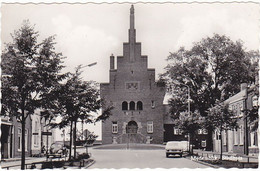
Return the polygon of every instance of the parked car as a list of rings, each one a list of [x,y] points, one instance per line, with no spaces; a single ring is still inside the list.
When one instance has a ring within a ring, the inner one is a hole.
[[[166,148],[165,146],[166,153],[166,157],[169,157],[169,155],[180,155],[181,158],[184,152],[188,152],[189,148],[189,144],[188,141],[170,141],[166,143]]]
[[[67,156],[68,152],[68,150],[66,146],[63,146],[65,145],[61,142],[54,142],[56,143],[52,143],[52,145],[50,147],[50,155],[55,154],[53,155],[58,154],[59,154]]]

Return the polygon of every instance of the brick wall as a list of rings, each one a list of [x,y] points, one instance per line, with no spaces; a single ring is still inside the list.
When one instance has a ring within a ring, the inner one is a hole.
[[[14,127],[13,132],[14,134],[12,142],[13,142],[13,157],[21,157],[22,150],[18,150],[18,142],[19,144],[18,137],[18,128],[22,129],[22,126],[20,122],[18,122],[14,117],[13,121],[13,125]],[[32,135],[31,126],[31,118],[29,117],[27,117],[26,122],[25,128],[28,130],[27,141],[27,151],[25,153],[26,156],[30,156],[31,154],[31,139]]]
[[[102,144],[109,144],[113,142],[113,137],[118,137],[122,135],[125,131],[126,124],[130,121],[135,121],[138,125],[138,133],[142,134],[143,138],[150,136],[152,140],[151,143],[163,143],[163,117],[164,111],[163,100],[165,93],[165,88],[157,86],[155,79],[155,69],[147,69],[147,56],[141,56],[141,43],[134,42],[134,60],[130,59],[130,43],[124,43],[123,50],[124,56],[117,57],[117,70],[113,69],[110,70],[109,79],[109,83],[101,84],[101,97],[105,99],[106,103],[112,103],[114,107],[112,112],[112,116],[102,124]],[[138,111],[134,110],[122,111],[122,102],[124,101],[130,103],[130,101],[134,101],[136,105],[139,100],[143,103],[143,110]],[[118,123],[118,133],[112,135],[112,122],[115,121]],[[147,133],[147,121],[153,121],[153,133]],[[133,90],[126,88],[128,83],[138,84],[137,89]],[[152,100],[156,106],[153,109],[152,105]]]

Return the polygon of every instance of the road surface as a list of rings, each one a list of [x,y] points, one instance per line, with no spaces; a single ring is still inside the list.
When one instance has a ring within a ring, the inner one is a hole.
[[[127,149],[100,149],[90,148],[89,151],[92,155],[92,157],[96,162],[88,169],[101,168],[112,168],[116,169],[125,168],[209,168],[209,166],[206,166],[195,162],[185,158],[175,157],[166,158],[165,151],[164,149],[152,149],[147,150],[147,149],[143,150],[139,149],[138,150],[134,149],[135,150]]]

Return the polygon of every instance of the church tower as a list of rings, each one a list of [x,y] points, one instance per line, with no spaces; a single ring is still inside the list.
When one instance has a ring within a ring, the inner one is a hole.
[[[117,69],[115,69],[115,57],[111,54],[110,60],[109,83],[105,83],[101,84],[101,97],[105,100],[107,104],[112,104],[114,107],[112,114],[107,120],[102,123],[102,144],[123,143],[159,143],[159,144],[163,143],[163,116],[164,110],[163,101],[165,93],[165,88],[158,85],[155,81],[155,69],[148,68],[147,56],[141,55],[141,43],[136,42],[135,15],[134,6],[132,5],[130,9],[130,18],[129,39],[127,43],[123,43],[123,56],[117,56]]]

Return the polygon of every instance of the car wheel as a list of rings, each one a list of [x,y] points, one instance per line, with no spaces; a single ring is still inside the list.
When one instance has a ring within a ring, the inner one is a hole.
[[[170,157],[169,156],[169,154],[166,154],[166,158]]]
[[[182,154],[180,154],[180,157],[182,157]]]

